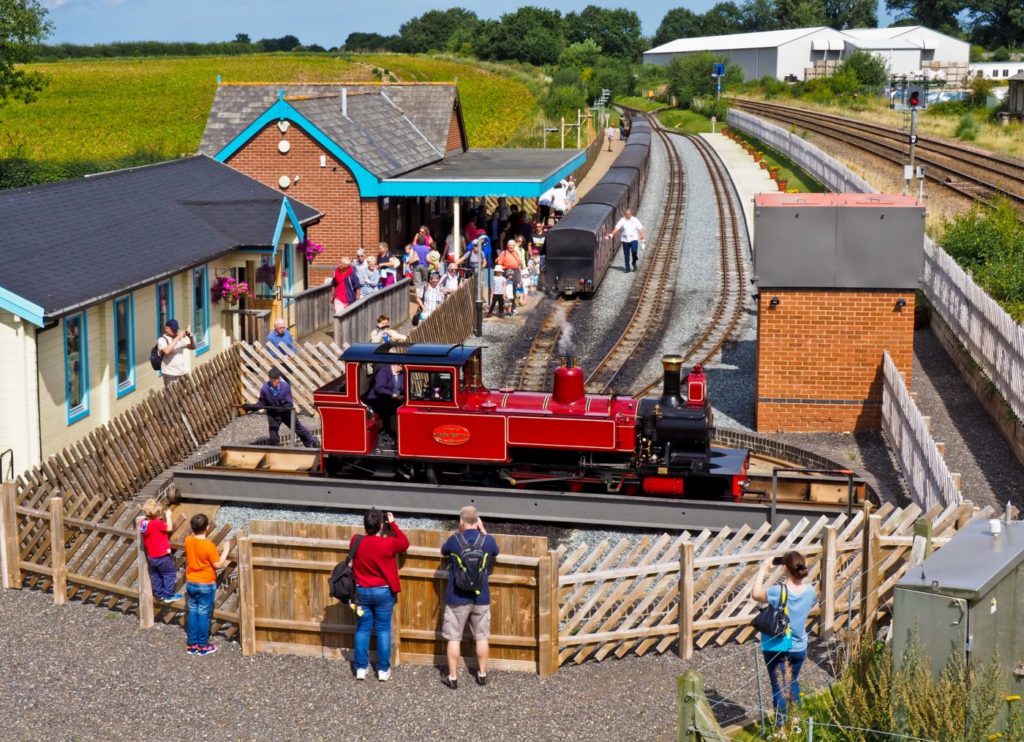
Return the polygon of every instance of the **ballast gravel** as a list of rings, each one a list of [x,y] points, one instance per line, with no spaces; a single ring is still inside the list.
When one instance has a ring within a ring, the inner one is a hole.
[[[564,667],[554,676],[543,680],[530,673],[491,671],[489,685],[478,687],[464,670],[460,672],[460,687],[454,691],[442,686],[439,667],[396,666],[389,683],[355,681],[347,662],[263,654],[243,658],[239,644],[222,640],[219,653],[204,657],[186,655],[182,628],[158,623],[152,630],[139,630],[136,617],[78,603],[54,607],[48,594],[27,589],[0,591],[0,640],[5,650],[0,680],[0,722],[5,740],[105,740],[126,738],[192,740],[393,740],[466,738],[484,740],[560,739],[589,740],[676,740],[676,681],[689,668],[705,672],[707,692],[724,724],[743,716],[758,717],[757,680],[761,680],[761,702],[767,703],[764,669],[754,645],[734,646],[700,651],[689,664],[670,653]],[[808,661],[802,674],[805,689],[827,684],[827,660],[818,665]]]

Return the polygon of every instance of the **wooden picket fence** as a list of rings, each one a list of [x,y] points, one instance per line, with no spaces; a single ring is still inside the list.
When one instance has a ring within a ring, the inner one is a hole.
[[[989,508],[975,514],[970,503],[925,511],[914,505],[900,510],[887,504],[871,515],[864,511],[830,520],[783,522],[778,525],[699,533],[604,542],[592,548],[584,544],[571,551],[560,550],[559,589],[560,628],[558,640],[560,664],[665,651],[674,646],[683,658],[691,658],[695,648],[747,641],[755,635],[751,623],[758,609],[750,597],[751,582],[760,564],[791,549],[804,555],[820,594],[809,630],[824,637],[838,631],[851,632],[876,623],[886,614],[893,587],[909,566],[915,521],[923,519],[931,523],[933,545],[938,546],[973,517],[987,517]]]
[[[228,350],[200,366],[175,385],[158,391],[32,469],[16,478],[19,505],[36,510],[45,509],[50,498],[56,496],[64,499],[66,515],[91,517],[93,508],[122,502],[136,495],[159,473],[177,464],[200,445],[211,438],[231,420],[233,406],[239,398],[237,352]]]
[[[298,346],[296,351],[267,344],[238,342],[237,346],[239,355],[238,371],[242,400],[247,403],[256,403],[261,388],[268,378],[267,373],[271,367],[276,367],[284,373],[291,387],[293,399],[299,412],[308,415],[316,415],[316,409],[313,400],[313,394],[316,389],[332,381],[343,374],[344,366],[339,359],[342,351],[337,345],[320,343],[312,344],[308,342]]]
[[[477,275],[475,274],[465,280],[457,291],[442,303],[440,307],[431,314],[429,318],[422,322],[409,333],[409,342],[448,344],[460,344],[473,334],[475,322],[475,303],[477,295]]]

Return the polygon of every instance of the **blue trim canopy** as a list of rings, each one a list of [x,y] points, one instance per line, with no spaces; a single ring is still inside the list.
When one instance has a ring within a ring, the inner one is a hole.
[[[8,311],[40,328],[44,326],[45,322],[44,318],[45,312],[44,308],[0,286],[0,309]]]
[[[398,177],[381,180],[355,159],[286,100],[279,99],[213,156],[216,161],[226,162],[268,125],[287,120],[297,126],[350,170],[363,197],[401,196],[462,197],[498,196],[536,198],[584,164],[586,151],[558,150],[472,150],[446,158]],[[468,168],[455,164],[474,159],[477,154],[499,160],[488,168],[478,166]]]

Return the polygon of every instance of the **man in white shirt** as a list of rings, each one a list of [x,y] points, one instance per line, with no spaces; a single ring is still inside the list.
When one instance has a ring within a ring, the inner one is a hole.
[[[158,340],[157,347],[161,357],[161,372],[165,387],[169,387],[174,383],[180,381],[187,373],[184,355],[186,349],[195,349],[195,342],[190,330],[180,329],[178,321],[170,318],[165,324],[164,333]]]
[[[612,232],[608,235],[608,239],[612,239],[615,235],[621,231],[621,242],[625,265],[625,272],[630,272],[630,258],[632,254],[632,270],[638,270],[638,255],[639,241],[646,239],[643,225],[632,213],[631,209],[626,209],[624,215],[616,224]]]
[[[445,298],[445,293],[439,288],[440,276],[437,272],[431,272],[429,276],[428,283],[422,286],[417,293],[417,302],[422,313],[421,319],[425,319],[442,304]]]
[[[460,284],[460,277],[458,273],[458,265],[454,262],[449,262],[445,273],[441,278],[439,282],[439,287],[443,293],[450,295],[456,292]]]

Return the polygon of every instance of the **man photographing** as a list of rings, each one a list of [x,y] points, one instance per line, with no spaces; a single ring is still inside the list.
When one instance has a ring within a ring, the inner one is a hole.
[[[186,349],[195,349],[195,342],[190,329],[181,329],[177,320],[168,318],[164,328],[164,332],[157,341],[157,348],[161,358],[161,366],[160,370],[164,381],[165,388],[181,380],[187,373],[184,355]]]

